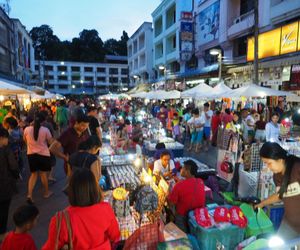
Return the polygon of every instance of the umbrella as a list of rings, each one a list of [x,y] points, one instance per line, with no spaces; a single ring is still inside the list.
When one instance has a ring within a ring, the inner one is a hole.
[[[27,89],[16,86],[13,82],[10,83],[1,79],[0,80],[0,93],[3,95],[8,95],[25,94],[29,94],[32,92],[28,90]]]
[[[181,93],[181,97],[186,98],[195,98],[197,95],[198,99],[201,95],[205,96],[205,94],[212,93],[213,88],[207,85],[208,84],[201,83],[195,87],[188,90],[184,91]]]
[[[234,90],[229,91],[225,93],[218,95],[218,97],[238,98],[241,97],[257,97],[276,96],[296,96],[296,95],[290,92],[284,91],[275,90],[270,88],[262,87],[251,83],[247,85]]]

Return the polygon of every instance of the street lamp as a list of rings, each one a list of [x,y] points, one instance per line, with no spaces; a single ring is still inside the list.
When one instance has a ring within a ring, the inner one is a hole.
[[[72,85],[72,88],[75,89],[75,85]]]
[[[218,75],[219,81],[220,83],[222,79],[222,51],[219,49],[211,49],[209,53],[211,53],[209,54],[215,56],[217,55],[218,57],[219,71]]]
[[[160,65],[159,68],[159,70],[164,70],[165,68],[165,66],[164,65]]]

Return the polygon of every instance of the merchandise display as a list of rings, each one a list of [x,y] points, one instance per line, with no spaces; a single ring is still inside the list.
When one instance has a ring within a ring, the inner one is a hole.
[[[107,167],[107,172],[108,176],[107,176],[111,186],[111,188],[115,188],[119,187],[123,184],[131,184],[135,187],[136,187],[140,184],[140,180],[134,170],[132,166],[133,165],[120,165],[118,166],[111,166]]]

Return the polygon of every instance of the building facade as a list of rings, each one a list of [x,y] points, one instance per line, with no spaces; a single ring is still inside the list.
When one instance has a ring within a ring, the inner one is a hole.
[[[59,93],[64,95],[67,94],[77,95],[82,94],[95,95],[93,94],[101,95],[110,92],[126,91],[130,86],[128,79],[128,72],[127,57],[110,56],[106,56],[106,63],[93,63],[77,62],[47,61],[35,62],[35,67],[34,78],[31,82],[32,85],[36,85],[40,83],[51,92]]]
[[[14,68],[15,63],[14,38],[14,33],[13,24],[8,15],[4,12],[2,8],[0,8],[0,73],[2,76],[9,77],[13,77],[15,73],[15,66]]]
[[[182,32],[182,13],[186,12],[193,13],[193,0],[187,0],[183,1],[179,0],[163,0],[157,8],[152,12],[153,26],[153,64],[156,74],[157,79],[163,78],[168,79],[172,75],[185,71],[185,61],[182,57],[183,47],[182,40],[187,40],[188,41],[184,47],[193,47],[193,38],[188,33],[190,32]],[[190,29],[189,25],[186,25],[187,29]],[[182,39],[185,34],[186,39]]]
[[[22,24],[19,19],[12,19],[14,30],[14,40],[15,68],[15,76],[16,80],[20,81],[25,84],[29,84],[30,82],[31,76],[34,70],[34,52],[33,43],[31,38],[25,27]]]
[[[128,64],[129,70],[130,82],[134,84],[141,83],[148,83],[154,81],[153,60],[153,30],[151,22],[144,22],[134,33],[129,39],[127,43],[128,57]]]
[[[199,69],[214,65],[218,65],[218,56],[211,54],[212,49],[219,50],[222,56],[222,78],[226,79],[228,84],[233,87],[237,87],[242,85],[247,82],[253,82],[254,76],[253,66],[254,52],[254,0],[200,0],[194,2],[195,13],[194,17],[195,25],[195,54],[198,60],[198,65]],[[281,88],[287,80],[289,82],[293,74],[299,74],[297,65],[300,64],[300,43],[299,32],[300,10],[300,1],[286,0],[266,0],[262,1],[258,1],[258,13],[259,19],[258,23],[259,31],[259,84],[263,86],[269,86],[275,88]],[[293,65],[296,65],[293,72]]]

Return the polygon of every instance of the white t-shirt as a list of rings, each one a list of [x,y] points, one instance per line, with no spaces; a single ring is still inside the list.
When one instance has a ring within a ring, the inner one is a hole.
[[[247,119],[246,117],[246,122],[247,130],[254,130],[255,121],[253,117],[250,115],[248,115]],[[251,126],[252,124],[252,127],[248,125],[248,122]]]
[[[170,160],[169,164],[170,165],[165,168],[164,168],[162,164],[161,159],[154,161],[154,166],[153,173],[159,175],[161,174],[162,175],[167,172],[172,171],[175,167],[174,161],[172,160]]]
[[[205,123],[204,127],[211,127],[211,122],[213,114],[213,111],[211,110],[209,110],[205,113],[203,111],[204,120],[205,118]],[[205,114],[207,114],[209,117],[208,119]]]
[[[196,118],[192,117],[188,122],[188,124],[196,127],[200,125],[204,125],[205,124],[205,120],[202,114],[201,116],[200,116]],[[199,128],[196,128],[196,131],[202,131],[203,129],[203,127]]]

